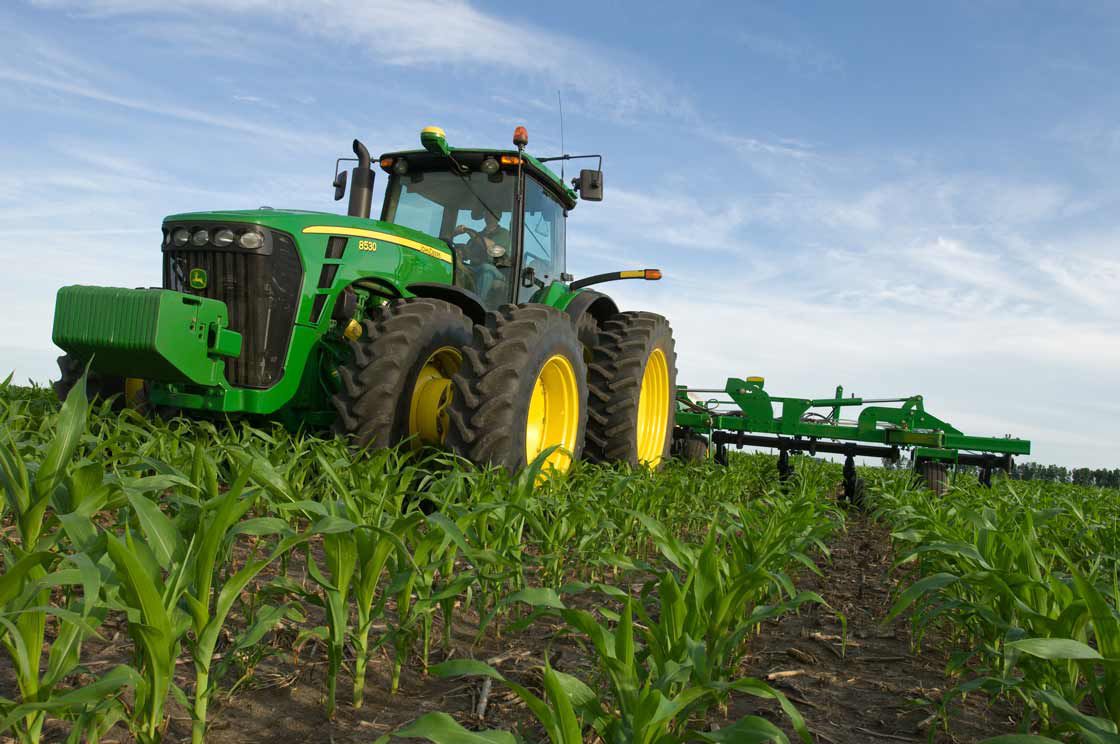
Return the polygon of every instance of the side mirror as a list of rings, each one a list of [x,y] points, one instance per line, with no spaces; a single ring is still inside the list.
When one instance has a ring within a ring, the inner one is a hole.
[[[347,181],[348,171],[344,170],[337,173],[333,182],[334,192],[334,200],[337,201],[341,200],[345,194]]]
[[[601,170],[582,169],[578,178],[574,180],[574,185],[579,194],[581,199],[588,201],[602,201],[603,197],[603,175]]]

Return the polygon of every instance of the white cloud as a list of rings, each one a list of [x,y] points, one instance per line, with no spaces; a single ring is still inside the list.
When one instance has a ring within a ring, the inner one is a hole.
[[[691,116],[691,106],[665,77],[649,69],[642,62],[616,51],[608,53],[591,44],[517,20],[514,16],[487,13],[462,0],[230,0],[181,0],[171,5],[163,0],[32,0],[40,7],[75,11],[101,17],[145,16],[139,23],[151,25],[150,16],[191,17],[222,15],[238,15],[289,26],[296,31],[343,46],[349,55],[354,48],[363,51],[372,62],[396,66],[452,70],[464,66],[498,69],[516,79],[544,79],[550,87],[560,87],[583,98],[569,101],[570,106],[626,117],[649,111],[675,116]]]
[[[803,40],[797,40],[754,31],[741,31],[735,35],[735,40],[745,48],[753,53],[776,61],[790,69],[801,72],[815,74],[838,71],[844,67],[842,61],[836,56],[819,46]]]
[[[165,100],[147,100],[129,96],[123,96],[90,85],[71,82],[65,79],[27,73],[21,70],[0,66],[0,81],[35,87],[124,108],[204,126],[227,130],[252,136],[308,145],[310,140],[320,140],[322,146],[328,146],[327,141],[305,133],[256,123],[245,119],[211,114],[176,102]]]

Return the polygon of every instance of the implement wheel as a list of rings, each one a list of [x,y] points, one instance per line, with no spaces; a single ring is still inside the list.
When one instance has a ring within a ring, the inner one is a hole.
[[[458,307],[439,299],[412,298],[392,301],[376,309],[362,323],[362,335],[351,343],[353,358],[339,367],[340,390],[331,400],[339,415],[334,427],[337,433],[350,437],[357,446],[390,447],[408,437],[415,437],[414,444],[440,446],[447,435],[447,410],[452,396],[451,379],[461,365],[462,349],[471,340],[471,323]]]
[[[587,457],[595,461],[618,462],[655,469],[669,456],[672,435],[676,385],[675,346],[670,325],[664,317],[649,312],[626,312],[614,316],[602,325],[589,374],[590,401],[587,440]]]
[[[701,463],[708,461],[708,444],[706,440],[698,436],[688,436],[682,441],[680,456],[685,462],[692,463]]]
[[[939,496],[944,494],[948,487],[948,466],[942,462],[923,460],[916,465],[915,470],[921,482],[935,494]]]
[[[546,459],[543,469],[565,472],[581,454],[587,418],[587,372],[581,343],[568,315],[554,308],[539,304],[506,305],[488,315],[485,325],[475,326],[472,343],[463,350],[464,363],[453,381],[454,393],[449,412],[451,424],[446,443],[449,448],[478,465],[499,465],[516,473],[551,447],[558,446]]]

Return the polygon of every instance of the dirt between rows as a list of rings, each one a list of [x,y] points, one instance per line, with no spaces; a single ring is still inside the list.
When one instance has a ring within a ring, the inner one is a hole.
[[[812,607],[765,624],[751,641],[742,674],[763,679],[784,692],[798,706],[817,742],[837,744],[876,742],[971,742],[1014,730],[1015,714],[1007,705],[976,696],[952,707],[947,727],[938,716],[938,702],[954,684],[943,673],[947,657],[936,636],[927,637],[922,649],[913,653],[906,619],[883,625],[896,579],[892,577],[889,533],[860,515],[850,517],[846,531],[833,537],[831,561],[822,562],[823,577],[804,572],[797,587],[819,592],[830,607]],[[477,678],[438,679],[421,675],[417,659],[406,665],[398,694],[388,695],[390,663],[387,653],[375,656],[367,672],[366,701],[359,710],[349,706],[351,679],[344,673],[338,683],[338,712],[330,722],[323,715],[326,661],[325,648],[314,642],[298,645],[293,631],[274,637],[261,661],[232,697],[222,695],[211,705],[208,741],[216,744],[346,742],[367,744],[431,711],[445,711],[471,729],[498,728],[522,732],[529,741],[543,740],[543,733],[522,703],[498,682],[490,686]],[[477,618],[465,613],[456,619],[450,655],[434,647],[430,662],[467,657],[487,660],[511,678],[539,691],[540,667],[546,654],[555,667],[589,681],[595,679],[592,663],[576,641],[559,633],[559,626],[539,620],[526,631],[495,638],[492,632],[476,644]],[[82,654],[95,675],[128,660],[131,643],[122,622],[112,621],[101,629],[107,640],[88,642]],[[798,740],[774,702],[735,696],[724,719],[711,719],[711,726],[722,726],[748,713],[768,718]],[[171,701],[167,742],[190,741],[190,720],[187,711]],[[13,678],[5,659],[0,666],[0,696],[13,697]],[[185,654],[179,661],[177,684],[189,688],[192,668]],[[122,743],[133,741],[120,724],[102,741]],[[49,723],[46,741],[61,741],[66,735],[61,724]],[[847,618],[846,642],[837,611]]]
[[[745,671],[781,689],[798,707],[817,741],[835,744],[857,744],[863,742],[972,742],[1015,731],[1018,714],[1006,701],[992,701],[982,695],[971,695],[964,701],[949,692],[963,680],[950,680],[944,675],[949,651],[935,631],[926,635],[919,650],[912,649],[909,620],[905,615],[886,625],[882,621],[888,614],[899,577],[890,570],[893,560],[888,530],[860,515],[851,516],[845,532],[836,536],[830,545],[831,561],[822,565],[824,576],[802,575],[797,588],[819,592],[830,607],[813,606],[765,625],[753,641]],[[771,719],[794,737],[790,727],[753,701],[739,701],[731,707],[731,721],[750,712]],[[847,618],[847,638],[838,615]]]

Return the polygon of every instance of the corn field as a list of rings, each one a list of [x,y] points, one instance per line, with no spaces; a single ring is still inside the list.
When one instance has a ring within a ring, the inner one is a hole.
[[[908,613],[918,641],[932,628],[942,633],[956,650],[949,669],[963,680],[956,690],[959,697],[979,693],[1010,697],[1021,705],[1020,734],[1000,738],[1008,742],[1120,742],[1120,632],[1118,566],[1120,542],[1120,490],[1000,479],[991,490],[980,487],[974,478],[962,477],[940,498],[912,483],[904,474],[868,469],[875,515],[890,525],[904,581],[890,616]]]
[[[515,477],[409,448],[353,453],[344,442],[242,423],[150,420],[73,392],[61,408],[46,391],[0,387],[0,550],[0,636],[11,675],[1,677],[0,732],[19,741],[206,741],[213,711],[252,680],[263,648],[281,648],[297,665],[314,650],[325,658],[320,695],[324,721],[370,698],[398,695],[404,670],[427,677],[469,680],[519,697],[533,719],[530,738],[555,742],[787,741],[786,733],[768,719],[750,715],[716,729],[707,722],[741,695],[762,699],[801,741],[812,740],[798,709],[776,688],[739,671],[760,624],[823,600],[796,587],[795,578],[827,559],[826,541],[845,519],[832,500],[840,468],[806,459],[793,482],[779,487],[771,457],[741,455],[730,467],[670,465],[658,473],[580,466],[566,477],[543,480],[534,467]],[[452,654],[451,628],[467,624],[478,641],[527,630],[573,639],[586,652],[587,664],[555,663],[545,649],[530,680],[510,678],[484,659]],[[445,741],[515,741],[506,731],[469,732],[447,712],[429,711],[407,726],[383,735]],[[126,629],[128,656],[109,668],[90,664],[87,651],[117,627]],[[388,664],[389,673],[370,686],[367,671],[374,660]],[[173,713],[189,719],[189,731],[173,735]]]
[[[798,588],[806,574],[828,579],[830,545],[852,517],[836,505],[840,466],[798,457],[795,478],[782,485],[770,455],[735,455],[728,466],[670,464],[658,473],[581,465],[566,477],[543,479],[534,467],[516,477],[409,447],[356,453],[343,442],[246,422],[156,421],[74,393],[61,408],[47,391],[0,385],[0,643],[0,734],[19,742],[206,741],[215,717],[252,686],[267,658],[281,654],[295,669],[313,660],[322,721],[402,693],[412,679],[450,680],[517,699],[529,723],[512,733],[439,710],[418,711],[410,724],[371,731],[369,742],[406,738],[443,742],[759,742],[815,739],[794,703],[767,680],[743,674],[746,659],[764,624],[810,608],[844,619],[818,594]],[[999,478],[991,490],[962,473],[937,497],[904,471],[862,467],[870,519],[889,527],[897,586],[884,623],[903,617],[915,652],[933,642],[947,649],[952,693],[940,702],[946,732],[955,703],[978,696],[1013,703],[1019,730],[989,742],[1120,742],[1119,491]],[[543,639],[530,674],[511,674],[481,651],[525,632]],[[92,660],[91,652],[120,628],[128,651],[112,665]],[[747,695],[762,702],[768,714],[726,718],[732,702]],[[581,649],[575,662],[564,643]]]

